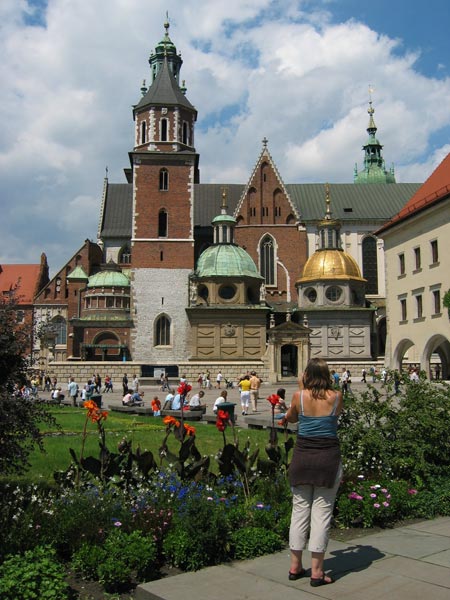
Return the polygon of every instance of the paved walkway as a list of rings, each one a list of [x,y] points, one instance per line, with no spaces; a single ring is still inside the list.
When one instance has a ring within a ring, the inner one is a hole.
[[[284,387],[286,390],[286,402],[289,406],[294,392],[299,389],[297,383],[277,384],[267,384],[263,383],[260,392],[256,416],[266,417],[269,422],[271,415],[271,404],[265,399],[270,395],[276,392],[279,387]],[[239,392],[239,388],[235,387],[227,390],[228,394],[227,401],[236,403],[235,413],[237,419],[236,424],[241,427],[246,427],[246,421],[245,417],[241,415],[241,409]],[[102,398],[103,408],[108,408],[116,406],[121,406],[122,400],[121,385],[116,385],[116,390],[112,393],[103,393]],[[157,395],[163,404],[167,392],[161,392],[158,386],[151,386],[145,385],[140,387],[141,391],[144,391],[144,406],[150,407],[152,398]],[[207,414],[211,414],[215,399],[220,395],[224,388],[219,390],[214,388],[205,391],[205,397],[203,401],[207,404]],[[367,389],[367,385],[359,382],[352,384],[353,391],[360,392]],[[375,386],[382,394],[384,390],[381,388],[381,384],[378,381]],[[194,383],[192,393],[197,393],[199,387]],[[254,416],[249,406],[249,417]],[[48,395],[41,393],[41,397]],[[172,386],[176,389],[176,385]]]
[[[135,600],[185,600],[190,597],[199,600],[273,600],[277,598],[284,600],[342,599],[353,600],[448,600],[450,596],[450,518],[440,518],[357,538],[346,542],[330,541],[325,563],[326,570],[332,572],[336,580],[333,585],[311,588],[308,577],[294,582],[288,580],[289,550],[247,561],[240,561],[195,572],[182,574],[141,585],[136,589]],[[306,552],[306,567],[309,556]]]

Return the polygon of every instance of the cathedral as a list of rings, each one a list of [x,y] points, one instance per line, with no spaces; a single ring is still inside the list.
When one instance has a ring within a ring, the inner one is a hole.
[[[35,339],[34,354],[52,360],[53,366],[112,362],[125,369],[129,362],[144,376],[153,377],[161,370],[177,376],[179,371],[193,376],[205,370],[221,370],[232,378],[248,370],[257,370],[268,382],[295,379],[310,356],[322,356],[337,367],[363,364],[383,356],[386,334],[383,242],[372,233],[395,215],[416,191],[420,184],[396,183],[393,167],[386,170],[370,101],[363,169],[355,167],[353,184],[312,183],[306,184],[284,183],[265,138],[248,181],[242,184],[202,184],[199,175],[199,156],[195,148],[195,127],[198,115],[187,95],[184,81],[180,79],[182,60],[170,37],[167,21],[163,37],[149,57],[151,85],[143,87],[132,112],[134,137],[123,184],[104,180],[97,241],[86,240],[34,300],[35,322],[41,328],[51,324],[51,337]]]

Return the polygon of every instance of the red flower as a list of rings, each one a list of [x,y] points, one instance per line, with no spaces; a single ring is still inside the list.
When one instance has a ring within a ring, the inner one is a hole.
[[[226,423],[222,420],[221,419],[217,419],[216,424],[217,429],[221,432],[224,432],[226,427]]]
[[[191,391],[192,387],[192,386],[184,382],[180,384],[177,390],[177,391],[181,396],[185,396]]]
[[[267,399],[273,407],[277,405],[279,403],[280,399],[280,397],[276,394],[272,394],[271,396],[267,397]]]
[[[195,436],[196,432],[195,428],[187,424],[184,424],[184,427],[187,435],[192,437]]]
[[[229,419],[229,413],[223,410],[219,409],[217,413],[218,419],[226,421],[230,420]]]

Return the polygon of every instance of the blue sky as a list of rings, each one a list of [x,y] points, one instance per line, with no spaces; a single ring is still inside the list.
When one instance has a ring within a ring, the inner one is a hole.
[[[103,178],[108,165],[110,182],[122,183],[134,132],[131,108],[139,99],[142,79],[149,77],[148,56],[163,34],[166,9],[171,20],[170,36],[184,59],[181,78],[186,80],[188,97],[198,110],[195,145],[200,154],[201,182],[247,182],[260,151],[262,137],[268,137],[270,151],[285,182],[351,182],[355,163],[361,168],[363,157],[361,148],[366,139],[368,88],[372,84],[375,119],[387,166],[394,162],[398,181],[423,182],[450,150],[450,53],[448,5],[447,0],[362,2],[354,0],[190,0],[126,0],[2,0],[0,7],[0,48],[2,59],[0,66],[0,194],[3,217],[0,221],[0,263],[38,263],[41,252],[47,253],[52,273],[61,267],[87,238],[96,239]]]

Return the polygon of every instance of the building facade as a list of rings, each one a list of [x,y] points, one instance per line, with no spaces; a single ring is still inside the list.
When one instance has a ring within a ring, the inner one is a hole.
[[[112,183],[105,177],[96,245],[88,241],[36,297],[36,320],[59,320],[66,328],[66,337],[54,345],[53,361],[133,361],[142,372],[151,376],[156,369],[201,369],[201,361],[210,361],[211,370],[233,364],[233,370],[255,368],[269,377],[296,377],[311,351],[342,362],[375,360],[383,355],[386,337],[384,259],[383,239],[373,233],[401,209],[420,185],[396,183],[393,169],[386,171],[374,119],[374,110],[370,101],[368,135],[364,149],[364,169],[356,172],[354,184],[285,183],[271,155],[266,138],[246,184],[202,184],[199,177],[199,156],[194,146],[197,111],[187,97],[184,82],[180,83],[182,60],[170,38],[168,22],[163,37],[150,57],[151,84],[141,88],[141,97],[133,108],[133,139],[124,183]],[[325,278],[305,280],[305,265],[322,249],[323,209],[326,188],[333,201],[333,214],[340,227],[338,255],[346,256],[341,300],[332,302],[326,296]],[[208,254],[248,257],[253,266],[250,273],[205,271]],[[321,318],[328,317],[320,332],[312,305],[305,305],[305,283],[321,297]],[[227,219],[222,214],[224,187],[228,206]],[[224,232],[233,229],[233,243],[224,242]],[[224,281],[230,274],[235,281]],[[36,341],[35,353],[41,352]],[[341,315],[345,313],[345,329]]]
[[[445,379],[449,379],[450,351],[450,312],[443,302],[450,287],[450,272],[447,262],[450,250],[450,153],[399,213],[376,233],[384,239],[386,258],[388,338],[386,357],[386,364],[392,368],[401,370],[407,364],[419,365],[431,378],[437,374]]]

